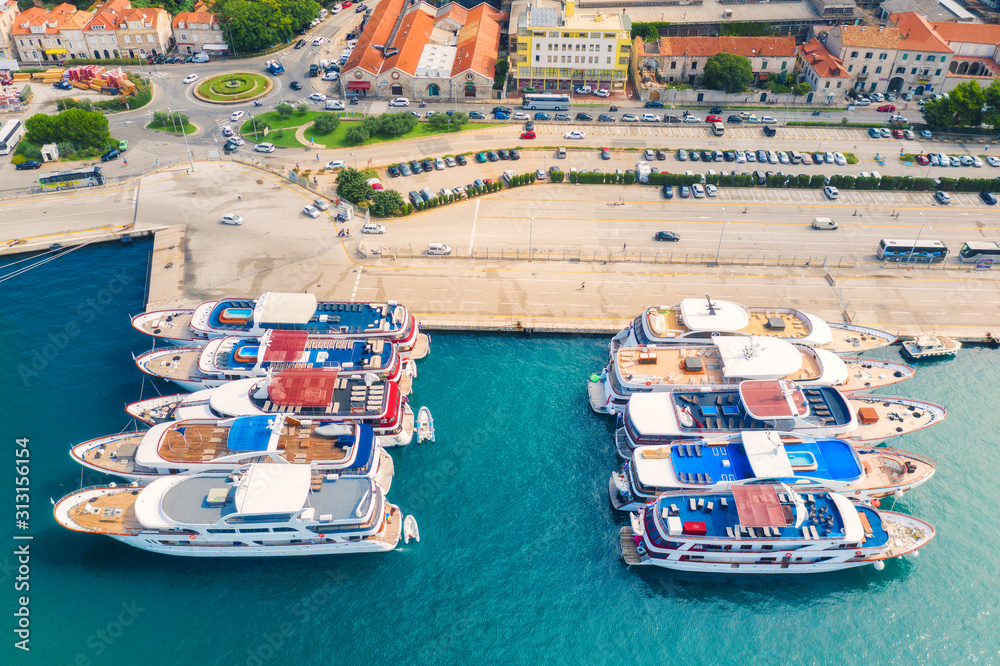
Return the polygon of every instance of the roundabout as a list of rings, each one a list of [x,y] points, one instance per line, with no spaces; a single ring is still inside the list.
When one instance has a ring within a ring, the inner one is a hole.
[[[215,76],[200,82],[194,90],[194,94],[199,100],[212,103],[239,103],[254,100],[267,94],[273,89],[273,83],[269,77],[260,74],[247,72],[232,72]]]

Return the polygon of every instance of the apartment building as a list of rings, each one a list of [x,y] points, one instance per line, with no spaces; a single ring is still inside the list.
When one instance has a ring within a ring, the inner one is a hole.
[[[161,8],[131,8],[124,12],[118,31],[118,41],[125,57],[138,58],[165,53],[171,48],[173,41],[171,21],[169,13]]]

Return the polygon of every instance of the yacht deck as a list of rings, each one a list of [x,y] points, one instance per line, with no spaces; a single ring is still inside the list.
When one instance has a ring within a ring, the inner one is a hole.
[[[915,404],[911,405],[891,398],[867,397],[847,397],[848,403],[858,416],[858,428],[846,436],[853,441],[868,441],[889,440],[927,427],[943,419],[945,414],[943,408],[932,405]]]
[[[202,352],[202,348],[176,348],[168,353],[156,354],[146,358],[144,363],[148,373],[168,380],[176,378],[180,380],[205,376],[199,369],[199,362]]]
[[[133,532],[144,529],[136,518],[134,506],[140,489],[124,488],[119,491],[99,496],[87,502],[83,502],[71,508],[68,513],[69,518],[80,526],[82,530],[99,533],[112,534]]]
[[[204,462],[235,453],[228,446],[230,428],[204,423],[192,424],[182,422],[173,426],[165,433],[158,446],[158,453],[165,461],[182,463]],[[307,463],[318,461],[338,462],[347,458],[354,443],[354,436],[350,436],[350,445],[344,446],[344,440],[316,435],[312,426],[284,425],[277,443],[277,450],[286,461],[297,463]]]
[[[428,335],[424,333],[418,333],[412,349],[409,354],[410,358],[416,360],[424,358],[430,352],[430,340]]]
[[[139,330],[149,335],[171,338],[190,339],[192,335],[189,326],[193,316],[194,310],[177,310],[173,311],[163,311],[159,317],[146,317],[137,321]]]
[[[727,379],[723,373],[722,363],[717,350],[714,346],[699,347],[660,347],[646,351],[636,348],[622,348],[615,354],[622,378],[627,382],[634,383],[650,382],[654,384],[685,385],[714,385],[737,384],[742,378]],[[801,353],[802,369],[784,378],[794,381],[805,381],[819,378],[822,374],[822,369],[812,355]],[[700,359],[700,368],[695,371],[686,371],[685,366],[693,363],[685,359]]]

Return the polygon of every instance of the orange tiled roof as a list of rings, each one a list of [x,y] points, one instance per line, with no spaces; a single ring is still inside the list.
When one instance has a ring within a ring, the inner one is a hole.
[[[450,18],[463,25],[467,23],[469,10],[460,5],[456,2],[451,2],[441,7],[436,16],[436,20]]]
[[[87,11],[78,11],[66,16],[63,20],[60,26],[61,29],[81,29],[93,18],[93,14]]]
[[[899,47],[900,33],[898,29],[889,27],[879,28],[868,26],[841,25],[842,43],[846,47],[864,47],[884,49],[894,49]]]
[[[161,16],[166,14],[169,19],[169,14],[163,8],[133,8],[125,11],[122,16],[122,22],[130,21],[134,22],[139,21],[144,23],[148,22],[152,28],[156,28]]]
[[[110,0],[103,5],[91,21],[84,26],[84,30],[90,30],[94,27],[99,26],[103,26],[104,30],[117,30],[123,19],[123,15],[127,10],[129,6],[129,0]]]
[[[977,43],[995,45],[1000,43],[1000,25],[994,24],[962,24],[954,23],[938,22],[932,24],[937,34],[947,42],[972,43]]]
[[[818,77],[825,78],[837,77],[844,78],[850,78],[850,74],[846,71],[841,60],[832,55],[820,41],[815,38],[800,47],[800,54],[805,62],[809,64],[816,73]]]
[[[502,13],[484,2],[468,11],[468,20],[459,33],[457,53],[451,74],[454,76],[468,70],[481,74],[487,77],[493,78],[501,33],[500,22]]]
[[[180,28],[179,24],[183,22],[189,30],[192,24],[206,24],[213,27],[218,25],[217,17],[214,13],[208,12],[201,12],[196,11],[192,12],[182,12],[177,14],[174,18],[172,24],[174,28]]]
[[[399,53],[386,59],[381,71],[387,71],[395,68],[411,75],[415,74],[421,55],[434,29],[434,15],[427,11],[427,6],[420,3],[405,15],[391,46],[398,49]]]
[[[890,15],[890,18],[900,32],[901,36],[899,48],[910,51],[952,53],[952,49],[948,45],[927,21],[924,17],[914,12],[907,12]]]
[[[358,42],[344,67],[344,72],[359,67],[375,75],[384,66],[382,53],[372,47],[376,44],[385,46],[394,26],[396,17],[400,14],[407,0],[383,0],[376,7],[372,13],[365,31],[361,34]]]
[[[660,37],[659,47],[661,55],[708,57],[724,52],[732,53],[750,58],[762,56],[777,57],[793,57],[795,53],[795,41],[793,37],[727,37]]]
[[[44,34],[57,34],[68,18],[82,16],[89,20],[91,16],[90,12],[78,11],[72,4],[62,3],[48,12],[41,8],[33,7],[17,15],[12,30],[12,34],[19,35],[41,34],[43,33],[32,33],[31,26],[45,25]]]

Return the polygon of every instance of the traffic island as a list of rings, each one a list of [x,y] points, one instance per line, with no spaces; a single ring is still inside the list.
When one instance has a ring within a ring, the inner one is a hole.
[[[230,103],[239,103],[253,100],[268,94],[272,89],[274,85],[270,78],[259,74],[246,72],[232,72],[212,77],[198,84],[194,91],[195,96],[202,101],[225,104]]]

